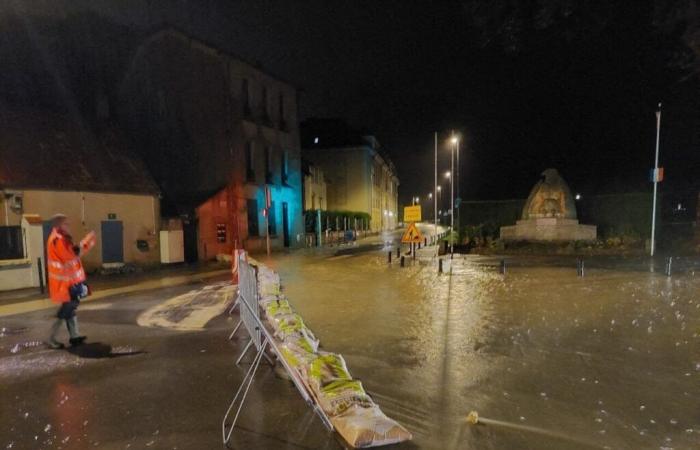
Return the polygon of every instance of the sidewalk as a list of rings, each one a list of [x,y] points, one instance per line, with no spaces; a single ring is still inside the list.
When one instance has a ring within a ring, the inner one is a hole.
[[[146,272],[114,275],[96,275],[88,277],[88,282],[94,294],[83,301],[90,301],[104,298],[115,295],[185,284],[194,281],[230,274],[230,267],[218,263],[189,266],[181,266]],[[0,292],[0,317],[18,314],[50,308],[55,306],[48,298],[47,294],[42,295],[37,288]]]

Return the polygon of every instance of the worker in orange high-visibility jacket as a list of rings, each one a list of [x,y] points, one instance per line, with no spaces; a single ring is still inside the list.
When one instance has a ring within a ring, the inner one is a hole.
[[[52,218],[52,230],[46,245],[49,292],[52,302],[60,304],[56,320],[52,326],[48,345],[52,348],[64,348],[63,344],[55,338],[61,325],[65,321],[70,337],[69,341],[71,345],[76,346],[82,344],[86,337],[79,334],[76,312],[79,305],[80,300],[89,294],[89,287],[85,284],[86,278],[80,258],[81,253],[90,249],[95,243],[94,233],[90,233],[78,245],[74,245],[70,232],[70,225],[66,216],[59,213]]]

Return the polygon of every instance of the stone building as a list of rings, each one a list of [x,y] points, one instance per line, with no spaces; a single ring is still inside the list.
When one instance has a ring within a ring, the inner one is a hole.
[[[327,186],[327,210],[332,211],[342,211],[363,212],[371,215],[370,230],[375,231],[395,229],[398,222],[398,191],[399,181],[395,167],[374,136],[354,130],[342,121],[335,119],[310,119],[301,124],[303,155],[312,164],[321,168],[324,172]]]
[[[293,86],[236,57],[174,29],[166,29],[152,35],[137,48],[120,88],[120,116],[163,191],[165,215],[183,217],[186,260],[211,259],[222,253],[230,254],[234,246],[255,250],[263,249],[266,234],[263,210],[265,206],[265,186],[270,187],[272,202],[269,215],[269,228],[273,249],[299,245],[303,233],[301,160],[297,119],[297,92]]]
[[[34,254],[27,258],[29,243],[21,238],[23,218],[32,217],[32,222],[42,225],[43,237],[39,242],[44,243],[50,230],[50,217],[57,213],[68,215],[73,233],[78,240],[92,229],[97,233],[97,246],[83,258],[86,269],[91,270],[104,265],[121,265],[125,263],[154,264],[159,261],[158,234],[160,226],[160,209],[159,190],[140,158],[129,151],[124,136],[112,125],[104,125],[96,129],[69,116],[45,111],[4,109],[0,110],[0,186],[0,233],[3,241],[0,259],[6,260],[5,269],[12,265],[13,260],[19,264],[36,264],[36,258],[43,258],[43,254]]]

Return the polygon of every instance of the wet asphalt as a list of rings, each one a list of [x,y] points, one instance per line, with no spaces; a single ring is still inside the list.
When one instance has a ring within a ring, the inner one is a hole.
[[[307,250],[274,257],[270,262],[281,274],[287,295],[326,349],[343,354],[354,377],[359,378],[385,412],[412,430],[415,440],[394,448],[555,449],[696,449],[700,447],[700,282],[691,267],[670,277],[646,269],[645,261],[592,259],[583,278],[576,276],[575,258],[509,258],[505,276],[498,271],[500,258],[468,256],[444,264],[448,274],[438,275],[435,259],[411,260],[405,268],[387,264],[385,252],[373,245],[362,251],[340,252]],[[221,419],[253,355],[238,368],[233,364],[245,341],[242,332],[231,342],[227,338],[237,319],[223,313],[198,332],[141,327],[135,322],[140,313],[175,296],[203,286],[194,284],[107,298],[84,304],[79,313],[81,329],[90,344],[78,349],[48,350],[41,345],[50,324],[50,312],[44,311],[0,318],[0,448],[206,449],[221,448]],[[262,366],[249,395],[247,406],[234,433],[231,448],[251,449],[343,448],[336,438],[327,432],[288,382],[278,378],[269,366]],[[465,422],[467,413],[476,409],[484,422],[476,427]]]

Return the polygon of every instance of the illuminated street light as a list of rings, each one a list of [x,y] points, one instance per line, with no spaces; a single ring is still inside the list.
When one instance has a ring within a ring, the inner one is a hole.
[[[581,194],[578,194],[578,192],[575,196],[575,200],[580,200],[582,198]]]
[[[449,171],[448,170],[445,174],[445,178],[448,178],[448,180],[451,176],[451,172]]]
[[[457,135],[453,135],[450,141],[453,145],[457,145],[459,141],[459,139]]]
[[[432,199],[433,197],[433,195],[431,191],[429,194],[428,192],[428,199]]]

